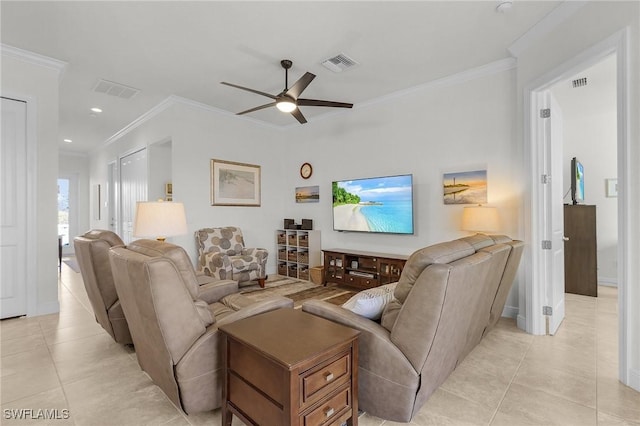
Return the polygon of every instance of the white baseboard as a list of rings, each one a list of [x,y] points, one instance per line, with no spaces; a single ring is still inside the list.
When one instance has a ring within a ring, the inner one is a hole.
[[[526,319],[523,315],[519,314],[518,314],[516,318],[517,327],[522,330],[526,331]]]
[[[36,316],[51,314],[60,312],[60,306],[58,301],[53,301],[55,302],[51,302],[40,304],[37,307],[37,311]]]
[[[519,311],[518,307],[506,305],[503,310],[502,315],[502,317],[506,317],[515,319],[518,317],[518,313]]]
[[[636,370],[632,369],[629,372],[629,387],[630,387],[640,392],[640,370]]]
[[[617,278],[605,277],[600,277],[600,275],[597,279],[598,281],[598,285],[601,285],[611,287],[617,287]]]

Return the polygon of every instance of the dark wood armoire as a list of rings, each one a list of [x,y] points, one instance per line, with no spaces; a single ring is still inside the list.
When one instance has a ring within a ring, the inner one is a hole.
[[[596,205],[570,205],[566,204],[564,208],[564,234],[566,238],[564,247],[565,271],[565,292],[570,293],[597,297],[597,252],[596,229]]]

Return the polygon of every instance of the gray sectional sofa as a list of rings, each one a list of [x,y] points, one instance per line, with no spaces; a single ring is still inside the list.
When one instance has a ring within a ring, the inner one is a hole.
[[[380,418],[404,422],[409,422],[435,390],[496,323],[500,317],[517,270],[524,246],[522,242],[503,236],[477,235],[433,245],[417,251],[409,258],[394,292],[394,298],[385,307],[380,322],[367,319],[341,307],[315,300],[304,302],[302,310],[360,330],[359,347],[359,405],[362,410]]]

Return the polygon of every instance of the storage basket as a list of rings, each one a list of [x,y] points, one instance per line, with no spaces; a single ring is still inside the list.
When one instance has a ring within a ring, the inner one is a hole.
[[[309,269],[305,267],[306,268],[300,268],[298,272],[298,278],[302,280],[309,280]]]
[[[324,281],[324,270],[322,266],[319,266],[315,267],[309,268],[311,281],[315,284],[320,285],[322,285]]]
[[[278,250],[278,259],[281,260],[287,260],[287,253],[285,249],[280,249],[282,250]]]
[[[309,263],[309,253],[305,251],[301,252],[298,252],[298,257],[297,261],[300,263]]]
[[[284,263],[280,263],[282,264],[278,264],[278,274],[283,276],[287,276],[287,265]]]

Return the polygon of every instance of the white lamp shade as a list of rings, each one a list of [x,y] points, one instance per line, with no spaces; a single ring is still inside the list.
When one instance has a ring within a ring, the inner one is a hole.
[[[134,237],[160,238],[187,234],[187,228],[185,211],[182,203],[158,201],[156,202],[137,202],[133,233]]]
[[[495,232],[499,230],[499,225],[497,209],[494,207],[475,206],[473,207],[465,207],[463,211],[462,224],[462,229],[464,230],[478,232]]]

